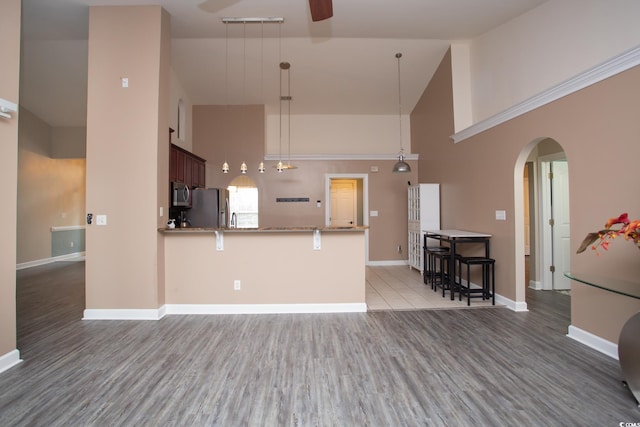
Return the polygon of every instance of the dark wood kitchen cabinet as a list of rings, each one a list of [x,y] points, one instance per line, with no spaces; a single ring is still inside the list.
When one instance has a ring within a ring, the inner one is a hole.
[[[171,144],[170,148],[169,165],[169,175],[170,181],[181,182],[186,184],[191,187],[205,187],[206,183],[205,178],[206,160],[178,146]]]

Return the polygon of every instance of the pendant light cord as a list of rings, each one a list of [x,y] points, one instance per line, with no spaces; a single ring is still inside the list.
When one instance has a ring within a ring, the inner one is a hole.
[[[291,103],[292,99],[291,97],[290,70],[290,66],[287,70],[287,109],[288,119],[287,123],[288,127],[287,135],[288,141],[288,157],[287,162],[290,166],[291,162],[290,146],[291,138]]]
[[[401,77],[400,58],[402,57],[402,53],[396,53],[397,62],[398,78],[398,100],[399,122],[399,126],[400,148],[401,148],[400,152],[402,155],[403,151],[402,130],[402,112],[401,89]]]

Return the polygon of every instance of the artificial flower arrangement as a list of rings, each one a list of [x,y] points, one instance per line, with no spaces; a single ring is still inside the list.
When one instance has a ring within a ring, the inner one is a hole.
[[[634,245],[640,249],[640,220],[630,221],[626,212],[617,217],[611,218],[605,223],[604,229],[597,232],[592,232],[587,235],[578,249],[577,253],[583,252],[589,247],[599,255],[597,250],[599,246],[604,250],[608,250],[609,243],[618,237],[622,237],[626,240],[633,241]],[[621,224],[621,227],[615,229],[611,227]]]

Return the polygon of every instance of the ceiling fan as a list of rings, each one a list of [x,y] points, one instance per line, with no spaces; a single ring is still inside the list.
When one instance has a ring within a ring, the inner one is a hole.
[[[311,13],[312,21],[315,22],[325,20],[333,16],[332,0],[309,0],[309,4]]]
[[[314,22],[325,20],[333,16],[332,0],[309,0],[309,3],[312,20]],[[214,13],[222,10],[239,2],[241,0],[204,0],[197,6],[201,9],[207,12]]]

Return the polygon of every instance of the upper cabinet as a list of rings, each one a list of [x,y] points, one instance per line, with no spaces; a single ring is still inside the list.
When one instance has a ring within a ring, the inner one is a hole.
[[[205,187],[206,183],[205,178],[206,160],[189,152],[178,146],[170,144],[169,169],[169,179],[173,182],[179,182],[187,184],[190,188],[199,187]]]

